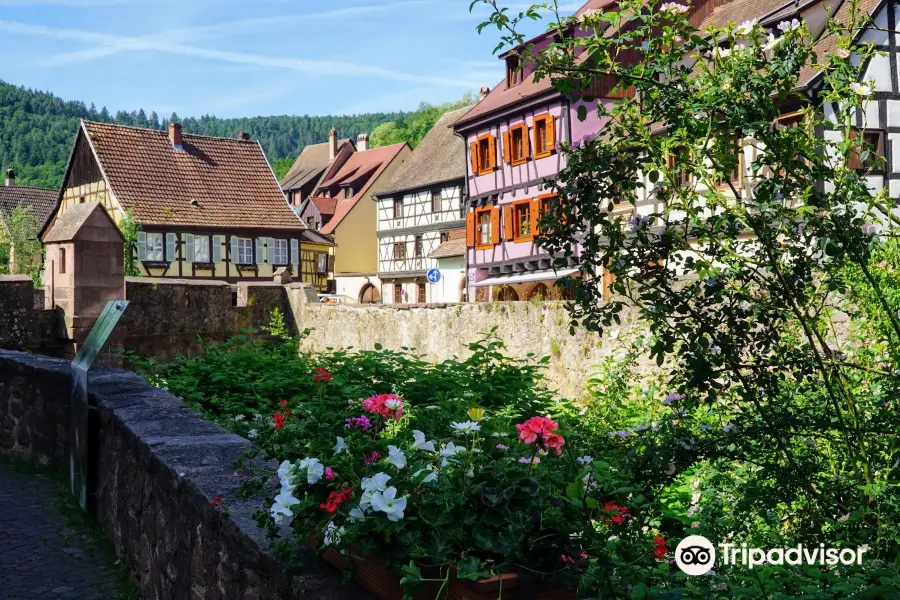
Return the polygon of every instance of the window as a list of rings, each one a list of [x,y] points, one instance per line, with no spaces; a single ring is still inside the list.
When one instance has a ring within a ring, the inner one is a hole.
[[[233,257],[236,264],[252,264],[253,260],[253,240],[249,238],[236,238],[237,256]]]
[[[506,59],[507,75],[507,87],[513,87],[523,82],[523,70],[518,56],[511,56]]]
[[[416,235],[414,243],[414,257],[419,258],[423,256],[423,239],[421,235]]]
[[[393,218],[398,219],[403,217],[403,210],[404,206],[402,198],[395,198],[393,204]]]
[[[406,242],[396,242],[393,246],[393,259],[396,261],[401,261],[406,259]]]
[[[354,190],[352,186],[347,186],[345,193],[345,198],[348,198],[346,199],[352,198],[354,194]]]
[[[743,143],[741,139],[735,139],[730,142],[730,145],[733,146],[733,154],[735,158],[731,172],[727,176],[723,176],[717,179],[717,185],[720,187],[730,188],[729,183],[733,185],[737,189],[742,188],[744,158],[743,157]]]
[[[431,211],[435,213],[441,212],[442,208],[442,202],[441,191],[431,191]]]
[[[66,274],[66,248],[59,248],[59,274]]]
[[[492,234],[491,222],[492,212],[492,208],[487,208],[476,211],[476,246],[484,247],[491,246]]]
[[[193,256],[193,262],[202,263],[206,263],[210,262],[210,257],[209,238],[205,236],[194,236],[193,241],[194,241]]]
[[[394,304],[402,304],[403,300],[403,292],[401,284],[394,283],[393,288]]]
[[[533,234],[531,230],[531,200],[526,200],[513,205],[514,222],[513,223],[513,239],[517,241],[531,239]]]
[[[847,165],[848,169],[865,170],[884,167],[884,161],[879,159],[884,158],[884,132],[880,130],[860,130],[851,132],[851,139],[855,142],[860,145],[860,153],[853,152],[849,155]],[[862,140],[858,140],[861,134]],[[862,156],[866,159],[861,160]]]
[[[554,151],[556,142],[555,137],[555,120],[552,115],[546,114],[534,118],[534,159],[544,158],[550,156]]]
[[[423,283],[419,283],[417,286],[417,304],[426,304],[426,285]]]
[[[504,152],[506,161],[514,166],[524,164],[529,157],[528,139],[527,126],[523,123],[510,128],[504,137],[504,141],[506,148]]]
[[[164,260],[163,255],[163,234],[159,233],[147,233],[146,240],[146,260],[150,262],[161,262]]]
[[[669,169],[675,170],[675,185],[681,187],[691,184],[691,177],[687,167],[690,161],[690,153],[687,148],[678,148],[670,151],[668,158],[668,165]]]
[[[315,229],[315,222],[314,217],[307,217],[307,224],[308,228],[313,229]]]
[[[270,263],[277,265],[288,265],[288,241],[280,239],[270,239],[272,242],[272,247],[269,248],[270,254]]]
[[[493,134],[484,134],[476,139],[470,146],[471,160],[473,173],[480,176],[488,174],[494,171],[496,167],[496,143]]]
[[[534,235],[540,232],[539,220],[545,215],[558,203],[558,199],[555,194],[541,195],[538,200],[538,208],[539,206],[538,214],[534,220],[534,229],[535,227]]]
[[[328,271],[328,254],[324,253],[317,253],[317,273],[322,274],[326,274]]]
[[[450,240],[450,232],[446,231],[442,231],[441,233],[440,231],[440,242],[442,243],[446,242]]]

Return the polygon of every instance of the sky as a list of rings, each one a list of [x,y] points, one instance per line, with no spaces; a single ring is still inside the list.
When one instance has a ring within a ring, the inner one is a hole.
[[[493,87],[503,76],[502,62],[492,53],[501,33],[492,27],[479,34],[475,27],[490,14],[483,4],[469,13],[470,0],[0,0],[0,80],[52,93],[62,98],[107,107],[110,111],[143,109],[160,115],[238,117],[289,114],[351,114],[414,109],[421,102],[438,103],[457,99],[484,86]],[[562,1],[561,9],[572,13],[579,6]],[[526,33],[539,33],[546,25],[534,23]],[[501,5],[522,8],[523,3],[501,1]]]

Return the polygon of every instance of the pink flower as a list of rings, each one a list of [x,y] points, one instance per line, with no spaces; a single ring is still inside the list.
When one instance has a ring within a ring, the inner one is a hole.
[[[538,438],[538,434],[530,429],[525,425],[521,424],[517,424],[516,427],[519,433],[519,438],[523,443],[528,444],[533,444]]]
[[[377,414],[385,418],[393,418],[399,421],[404,412],[404,402],[400,397],[394,394],[378,394],[363,400],[363,406],[366,411],[372,414]]]
[[[519,440],[527,445],[535,444],[545,453],[548,448],[554,450],[558,456],[562,453],[562,448],[565,443],[564,437],[554,432],[557,428],[558,424],[550,419],[545,417],[532,417],[523,423],[515,425],[519,435]]]
[[[531,463],[532,464],[537,464],[541,462],[540,458],[535,456],[536,457],[531,458],[527,457],[521,457],[519,460],[520,463],[527,464]]]
[[[508,449],[508,447],[506,445],[502,444],[497,444],[496,447],[497,449],[504,450]]]
[[[563,437],[557,434],[549,434],[544,438],[544,442],[547,448],[551,449],[555,451],[558,456],[562,453],[562,446],[566,443]]]
[[[569,556],[565,555],[561,555],[561,558],[562,562],[572,564],[574,563],[574,560]]]
[[[326,479],[331,480],[335,478],[335,474],[332,468],[330,467],[326,467],[325,471],[325,475]]]
[[[382,456],[376,451],[372,451],[364,460],[364,466],[368,466],[379,460]]]

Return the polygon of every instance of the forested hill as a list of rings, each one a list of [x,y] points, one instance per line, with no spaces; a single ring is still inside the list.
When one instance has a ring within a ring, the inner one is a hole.
[[[49,93],[30,90],[0,81],[0,166],[5,170],[8,165],[16,168],[18,184],[52,188],[60,186],[79,120],[84,119],[141,127],[166,128],[170,119],[181,122],[185,132],[232,138],[240,130],[249,133],[253,139],[260,141],[278,175],[283,174],[305,145],[325,142],[332,126],[336,127],[341,137],[354,137],[363,132],[371,132],[379,125],[390,122],[404,122],[408,115],[403,113],[377,113],[352,116],[279,116],[227,119],[205,116],[198,118],[181,118],[177,115],[162,117],[153,112],[148,115],[144,110],[111,114],[105,108],[87,107],[83,102],[63,100]]]

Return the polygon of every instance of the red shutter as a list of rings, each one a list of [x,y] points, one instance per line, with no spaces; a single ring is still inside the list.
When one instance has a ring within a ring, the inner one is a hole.
[[[500,242],[500,210],[497,206],[491,209],[491,244],[495,245]]]
[[[503,208],[504,232],[504,238],[509,241],[514,240],[514,228],[515,210],[513,205],[508,205]]]
[[[479,170],[478,167],[478,143],[470,143],[470,156],[472,171],[473,175],[477,175]]]
[[[475,245],[475,212],[468,212],[466,215],[466,243],[467,247],[471,247]]]

